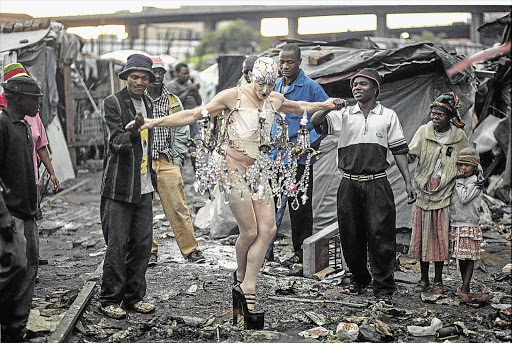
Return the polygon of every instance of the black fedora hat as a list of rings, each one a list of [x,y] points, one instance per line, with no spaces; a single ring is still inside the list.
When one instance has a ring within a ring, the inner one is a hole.
[[[140,54],[132,54],[127,58],[127,62],[124,68],[118,75],[119,78],[126,81],[129,74],[134,71],[141,71],[149,73],[151,83],[155,81],[156,79],[152,69],[153,62],[150,57]]]
[[[5,93],[15,93],[34,96],[44,96],[39,86],[35,80],[29,77],[21,76],[12,78],[7,82],[0,84],[4,89]]]

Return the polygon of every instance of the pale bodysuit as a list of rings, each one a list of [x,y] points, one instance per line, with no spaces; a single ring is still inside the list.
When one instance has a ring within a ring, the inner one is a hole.
[[[254,108],[239,108],[242,90],[239,88],[236,104],[228,116],[227,130],[228,142],[228,147],[238,150],[252,159],[256,160],[260,155],[260,118],[263,112],[266,116],[264,130],[265,137],[270,137],[272,124],[276,113],[273,107],[272,101],[269,99],[270,106],[266,106],[265,111]],[[250,165],[245,165],[229,155],[229,148],[225,156],[219,160],[220,165],[225,159],[228,170],[228,180],[233,183],[232,188],[226,187],[226,181],[221,178],[224,188],[224,193],[226,201],[230,203],[251,198],[262,201],[267,198],[272,196],[271,188],[267,179],[263,172],[255,170],[254,166],[254,162]],[[251,174],[259,180],[256,188],[254,182],[247,184],[248,179],[238,176],[241,174],[249,175]]]

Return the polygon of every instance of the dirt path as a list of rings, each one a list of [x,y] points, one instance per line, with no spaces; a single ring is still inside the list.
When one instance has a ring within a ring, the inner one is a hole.
[[[285,270],[268,264],[258,281],[258,306],[265,310],[265,330],[259,332],[243,331],[231,325],[231,273],[235,268],[234,247],[208,238],[208,232],[195,231],[208,263],[197,265],[185,262],[180,254],[167,220],[155,221],[155,234],[160,245],[160,263],[147,271],[148,292],[147,299],[157,305],[156,313],[149,315],[130,313],[128,319],[118,320],[106,318],[97,311],[98,285],[67,342],[189,342],[193,341],[256,342],[271,340],[282,342],[314,341],[298,335],[302,331],[320,326],[333,332],[341,321],[360,325],[360,339],[368,341],[433,342],[435,337],[415,337],[407,332],[407,325],[427,326],[435,316],[445,327],[462,320],[470,331],[468,337],[458,336],[451,338],[451,342],[497,342],[510,341],[510,311],[499,311],[511,303],[511,279],[501,281],[495,277],[510,260],[510,242],[495,230],[485,232],[483,262],[477,270],[471,287],[473,291],[482,291],[490,295],[490,301],[484,307],[474,308],[462,303],[452,293],[460,284],[460,279],[453,265],[447,271],[445,278],[445,296],[435,299],[426,294],[422,298],[411,290],[418,279],[418,263],[405,257],[400,257],[400,271],[396,273],[398,291],[391,306],[376,302],[370,288],[364,295],[354,296],[345,293],[343,285],[348,279],[341,275],[328,282],[284,275]],[[40,267],[40,282],[36,285],[34,305],[44,320],[57,324],[103,258],[104,246],[99,218],[99,192],[101,172],[83,174],[69,183],[68,188],[86,180],[81,186],[61,196],[53,197],[43,209],[44,220],[39,222],[41,257],[47,259],[49,263]],[[29,342],[45,342],[49,332],[34,333]],[[285,256],[290,246],[280,245],[276,247],[276,256]],[[332,337],[318,337],[315,341],[341,342]],[[154,210],[154,216],[163,213],[157,200]],[[375,324],[382,331],[390,330],[387,337],[375,331]],[[188,197],[193,196],[187,187]]]

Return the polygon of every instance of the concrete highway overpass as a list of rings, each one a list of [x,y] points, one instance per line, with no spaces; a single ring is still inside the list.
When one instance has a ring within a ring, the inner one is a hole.
[[[415,6],[395,5],[383,5],[361,6],[346,5],[320,6],[316,5],[310,6],[303,5],[293,6],[185,6],[175,9],[162,9],[147,7],[141,12],[133,13],[126,11],[110,14],[54,17],[49,18],[60,22],[66,27],[109,25],[125,25],[129,38],[140,38],[138,27],[142,25],[169,23],[198,22],[204,22],[207,31],[215,30],[217,23],[221,21],[243,19],[256,29],[259,29],[259,24],[263,18],[288,18],[289,32],[288,38],[304,38],[297,33],[298,23],[298,18],[303,17],[338,15],[375,14],[377,18],[377,27],[373,35],[380,37],[389,37],[397,34],[387,27],[386,14],[413,13],[433,13],[468,12],[472,14],[472,20],[469,26],[469,38],[475,43],[480,43],[479,34],[477,30],[483,23],[483,14],[489,12],[510,12],[510,6],[489,4],[485,5],[419,5]],[[424,30],[432,30],[429,28],[420,28]]]

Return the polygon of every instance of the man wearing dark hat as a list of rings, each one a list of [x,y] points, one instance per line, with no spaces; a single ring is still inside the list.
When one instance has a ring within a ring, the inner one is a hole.
[[[151,252],[152,232],[152,194],[156,186],[156,176],[151,166],[152,133],[147,130],[137,132],[145,117],[152,118],[152,102],[144,93],[149,83],[155,81],[150,57],[138,54],[134,54],[129,56],[122,72],[118,75],[120,79],[127,81],[127,86],[104,100],[101,108],[105,141],[104,171],[102,180],[100,212],[103,232],[107,247],[104,263],[101,290],[99,298],[99,311],[109,317],[118,319],[126,317],[126,308],[142,313],[149,313],[155,309],[154,305],[143,301],[146,291],[146,283],[145,276]],[[135,119],[137,129],[125,130],[125,125]]]
[[[0,187],[0,317],[2,342],[17,342],[23,340],[29,315],[38,266],[38,231],[35,219],[37,204],[37,193],[32,156],[33,146],[30,125],[23,119],[26,115],[34,117],[39,110],[40,98],[43,94],[36,81],[26,76],[20,76],[1,84],[4,89],[7,107],[0,112]]]
[[[158,192],[164,212],[171,225],[175,238],[183,257],[190,263],[204,263],[205,259],[201,251],[198,247],[185,197],[181,172],[185,156],[188,151],[187,143],[189,138],[189,125],[183,127],[175,128],[155,127],[154,132],[152,151],[152,164],[158,178]],[[179,98],[175,95],[170,93],[162,81],[166,72],[162,60],[158,57],[152,57],[152,67],[156,78],[155,82],[150,83],[145,93],[153,100],[154,110],[154,118],[161,118],[183,110],[183,106]],[[152,251],[149,266],[157,265],[158,244],[153,237]]]
[[[396,214],[393,194],[385,172],[389,165],[386,158],[389,150],[392,154],[405,182],[408,195],[408,203],[415,202],[416,194],[410,181],[407,158],[408,146],[403,134],[396,112],[381,105],[376,99],[380,92],[381,78],[375,69],[365,68],[352,77],[350,81],[353,96],[357,101],[356,106],[345,107],[341,111],[321,112],[315,113],[311,120],[318,132],[339,136],[338,147],[338,168],[344,173],[337,192],[337,211],[340,236],[344,257],[353,276],[349,291],[357,295],[363,292],[373,279],[373,291],[376,298],[389,304],[396,289],[394,278],[396,235],[395,230]],[[367,267],[367,250],[371,269],[371,274]]]

